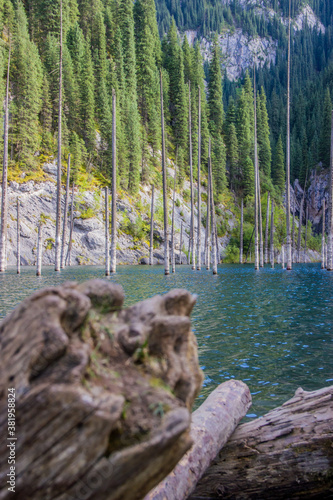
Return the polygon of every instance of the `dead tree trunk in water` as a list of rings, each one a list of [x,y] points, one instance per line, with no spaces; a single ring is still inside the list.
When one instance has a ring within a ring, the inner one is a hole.
[[[292,229],[292,261],[293,263],[295,259],[294,254],[295,256],[295,197],[294,195],[293,206],[293,212]]]
[[[116,264],[117,238],[116,215],[116,202],[117,192],[116,177],[117,173],[116,156],[116,94],[114,89],[112,89],[112,187],[111,216],[111,266],[110,270],[112,274],[116,272]]]
[[[211,199],[210,178],[210,171],[208,168],[208,176],[207,197],[207,205],[206,226],[205,248],[205,259],[206,269],[209,270],[210,268],[210,211]],[[209,159],[211,155],[211,143],[209,139]]]
[[[183,237],[183,222],[181,222],[181,226],[180,241],[180,250],[179,261],[179,265],[183,264],[182,263],[182,253]]]
[[[151,206],[151,215],[150,234],[150,246],[149,261],[149,265],[153,265],[153,235],[154,215],[154,185],[152,185],[152,189]]]
[[[68,249],[65,263],[69,266],[71,266],[71,258],[72,240],[74,221],[74,183],[73,181],[72,188],[71,207],[71,211],[70,230],[69,241],[68,245]]]
[[[268,264],[269,262],[268,242],[269,240],[269,227],[270,207],[270,194],[268,191],[267,198],[267,203],[266,218],[265,237],[265,264]]]
[[[242,264],[243,264],[243,199],[242,197],[241,204],[241,212],[240,231],[240,246],[239,263]]]
[[[259,172],[259,167],[258,170],[258,195],[259,215],[259,259],[260,267],[264,267],[264,254],[263,235],[262,218],[261,197],[260,179]]]
[[[6,92],[4,126],[4,145],[3,162],[2,185],[1,215],[0,250],[0,272],[5,272],[7,265],[7,229],[8,207],[8,198],[7,200],[8,192],[7,182],[8,176],[8,140],[9,118],[9,76],[10,68],[11,46],[10,42],[9,49],[7,71]]]
[[[201,91],[199,85],[198,90],[198,171],[197,175],[198,183],[198,214],[197,221],[198,219],[197,249],[197,260],[198,258],[197,266],[197,270],[201,270],[201,262],[202,258],[201,253],[201,178],[200,174],[201,164]]]
[[[56,222],[55,245],[55,271],[60,271],[60,263],[61,242],[60,238],[61,226],[61,168],[62,146],[62,70],[63,48],[63,37],[62,14],[62,0],[60,0],[60,49],[59,72],[59,92],[58,115],[58,146],[57,169],[57,182],[56,215]]]
[[[169,251],[168,228],[168,214],[167,191],[166,163],[165,152],[165,141],[164,118],[163,93],[162,70],[160,70],[160,87],[161,109],[161,122],[162,144],[162,167],[163,189],[163,199],[164,221],[164,257],[165,275],[169,275]]]
[[[37,276],[41,276],[42,262],[42,223],[40,222],[38,227],[38,231],[37,250],[37,269],[36,274]]]
[[[331,128],[331,138],[330,161],[330,171],[329,192],[329,196],[328,217],[328,227],[327,250],[327,270],[332,272],[333,268],[333,111],[332,109]]]
[[[177,167],[175,163],[174,180],[173,197],[172,218],[172,223],[171,244],[171,255],[172,273],[175,273],[175,226],[174,228],[175,222],[175,200],[176,180],[176,169]],[[177,153],[176,155],[176,164],[177,162]]]
[[[333,441],[333,411],[332,406],[333,386],[310,392],[298,388],[293,398],[261,417],[238,426],[233,434],[205,472],[189,500],[217,500],[217,498],[250,500],[265,499],[276,500],[295,499],[332,499]]]
[[[306,216],[305,233],[305,240],[304,257],[303,261],[305,264],[306,260],[307,244],[307,240],[308,222],[308,205],[306,208]]]
[[[325,269],[325,199],[323,199],[323,206],[322,225],[322,237],[321,256],[321,269]]]
[[[270,238],[270,256],[271,268],[274,268],[274,201],[272,198],[271,205],[271,219]]]
[[[217,275],[217,262],[216,249],[215,226],[216,226],[215,219],[215,208],[214,204],[213,185],[213,179],[211,161],[211,157],[209,154],[208,162],[209,176],[210,182],[210,186],[211,214],[211,226],[212,232],[211,230],[212,244],[212,257],[213,275]]]
[[[20,274],[20,263],[21,259],[20,242],[20,203],[18,198],[17,200],[17,274]]]
[[[62,240],[61,255],[61,263],[60,267],[64,269],[65,263],[65,249],[66,239],[67,229],[68,207],[69,190],[70,172],[70,154],[68,155],[67,174],[66,184],[65,203],[64,211],[63,226]]]
[[[105,275],[108,276],[110,275],[110,259],[109,230],[109,198],[108,187],[105,187]]]
[[[288,56],[287,79],[287,133],[286,156],[286,230],[287,234],[286,239],[287,265],[287,271],[292,269],[291,242],[290,227],[290,67],[291,45],[291,0],[289,0],[289,8],[288,31]]]
[[[297,255],[297,263],[300,263],[301,259],[301,254],[300,256],[301,250],[301,236],[302,230],[303,214],[304,196],[303,196],[301,201],[300,212],[299,221],[298,236]]]
[[[196,269],[195,245],[195,235],[194,212],[194,195],[193,176],[192,153],[192,133],[191,126],[192,128],[191,109],[191,87],[189,81],[189,151],[190,173],[190,179],[191,201],[191,225],[192,239],[191,243],[192,261],[192,270]]]
[[[255,74],[254,70],[254,166],[255,176],[254,174],[255,180],[255,208],[254,212],[255,224],[255,270],[259,270],[259,256],[258,235],[258,167],[258,162],[257,139],[257,127],[256,104],[256,93]]]
[[[285,267],[285,263],[284,250],[284,246],[282,243],[281,250],[281,261],[282,269],[286,268]]]

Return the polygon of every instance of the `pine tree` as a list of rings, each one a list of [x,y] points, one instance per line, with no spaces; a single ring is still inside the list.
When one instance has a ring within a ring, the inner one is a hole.
[[[281,193],[285,190],[285,170],[284,163],[285,165],[283,147],[281,135],[280,135],[277,143],[274,155],[274,159],[272,167],[272,179],[274,184],[280,189]]]

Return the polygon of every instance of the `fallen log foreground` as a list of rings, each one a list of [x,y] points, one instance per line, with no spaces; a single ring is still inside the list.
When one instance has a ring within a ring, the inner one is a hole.
[[[264,416],[253,421],[239,426],[202,477],[189,500],[248,499],[258,500],[263,499],[326,499],[333,498],[333,385],[313,392],[308,392],[298,389],[293,398]]]

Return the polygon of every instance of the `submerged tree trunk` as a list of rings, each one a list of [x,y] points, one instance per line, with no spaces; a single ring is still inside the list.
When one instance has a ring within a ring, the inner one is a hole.
[[[284,245],[282,245],[281,248],[281,261],[282,269],[286,268],[285,267],[284,249]]]
[[[330,171],[329,192],[329,196],[328,217],[328,227],[327,250],[327,270],[332,272],[333,268],[333,111],[332,109],[331,128],[331,138],[330,161]]]
[[[298,236],[297,255],[297,263],[300,263],[301,261],[301,236],[302,230],[303,214],[304,196],[303,196],[301,201],[300,212],[299,221]]]
[[[172,218],[172,224],[171,245],[171,255],[172,273],[175,273],[175,222],[175,200],[176,180],[176,169],[177,167],[175,163],[174,179],[173,196]],[[176,164],[177,162],[177,154],[176,156]]]
[[[17,274],[20,274],[21,255],[20,246],[20,203],[18,197],[17,200]]]
[[[210,268],[210,215],[211,195],[211,191],[210,184],[211,186],[210,177],[210,170],[208,167],[208,172],[207,201],[207,205],[206,226],[205,251],[205,259],[206,269],[209,270]],[[211,155],[211,142],[209,139],[209,159]]]
[[[55,271],[60,271],[61,259],[61,240],[60,236],[61,230],[61,170],[62,148],[62,74],[63,42],[62,10],[62,0],[60,0],[60,49],[59,72],[59,92],[58,115],[58,146],[57,169],[57,182],[56,215],[55,249]]]
[[[294,262],[295,258],[295,198],[294,196],[293,205],[293,212],[292,229],[292,262]]]
[[[269,262],[269,254],[268,250],[269,244],[269,228],[270,208],[270,194],[268,191],[267,198],[267,203],[266,218],[265,237],[265,264],[268,264]]]
[[[70,233],[69,238],[68,249],[66,257],[66,264],[71,267],[71,256],[72,242],[72,238],[74,222],[74,181],[72,187],[71,207],[71,211],[70,228]]]
[[[270,256],[271,268],[274,268],[274,201],[272,198],[271,205],[271,219],[270,238]]]
[[[37,276],[41,276],[42,264],[42,223],[40,222],[38,227],[38,231],[37,250],[37,269],[36,274]]]
[[[162,71],[160,69],[160,87],[161,109],[161,122],[162,144],[162,167],[163,189],[163,199],[164,221],[164,257],[165,275],[169,275],[169,250],[168,227],[168,214],[167,191],[166,163],[165,150],[165,141],[164,118],[163,93]]]
[[[192,128],[191,109],[191,92],[190,81],[189,84],[189,152],[190,174],[190,179],[191,201],[191,228],[192,236],[191,247],[192,257],[191,261],[192,265],[192,270],[196,269],[195,245],[195,240],[194,207],[194,195],[193,176],[192,153],[192,133],[191,126]]]
[[[66,184],[65,203],[64,211],[63,226],[62,240],[61,255],[61,268],[64,268],[65,264],[65,249],[67,230],[68,207],[69,190],[70,172],[70,154],[68,155],[67,174]]]
[[[291,0],[289,0],[289,8],[288,31],[288,55],[287,78],[287,123],[286,166],[286,230],[287,234],[286,239],[287,265],[287,271],[292,269],[291,242],[290,227],[290,69],[291,47]]]
[[[116,259],[117,243],[116,210],[117,185],[116,184],[117,167],[116,162],[116,94],[114,89],[112,89],[112,186],[112,190],[111,197],[112,195],[111,208],[111,265],[110,269],[111,273],[116,273]]]
[[[108,276],[110,275],[110,248],[109,239],[110,241],[109,232],[109,198],[108,187],[105,187],[105,275]]]
[[[1,213],[0,242],[0,272],[5,272],[7,265],[7,229],[8,207],[8,198],[7,200],[8,192],[7,184],[8,174],[8,140],[9,118],[9,78],[10,68],[11,46],[10,42],[9,49],[7,72],[6,91],[4,125],[4,143],[3,162],[2,185]]]
[[[254,166],[255,176],[254,174],[255,182],[255,206],[254,213],[255,241],[255,270],[259,270],[259,253],[258,232],[258,173],[258,162],[257,139],[257,127],[256,104],[256,93],[255,74],[254,70]]]
[[[240,245],[239,262],[241,264],[243,264],[243,199],[242,197],[241,204],[241,212],[240,231]]]
[[[331,499],[333,482],[332,476],[333,462],[333,409],[332,405],[333,393],[333,385],[313,392],[307,392],[299,388],[293,398],[261,417],[238,426],[236,430],[206,471],[189,500],[236,499],[250,500],[265,499],[276,500],[295,499]]]
[[[203,403],[192,415],[191,436],[194,443],[192,447],[180,461],[172,472],[154,489],[143,500],[185,500],[195,488],[197,483],[218,452],[227,442],[241,418],[245,415],[251,404],[251,397],[249,389],[244,383],[237,380],[230,380],[223,383],[214,390]]]
[[[323,200],[323,205],[322,224],[322,236],[321,255],[321,269],[324,269],[325,267],[325,197]]]
[[[151,215],[150,234],[150,246],[149,261],[149,265],[153,265],[153,236],[154,216],[154,185],[152,185],[151,207]]]
[[[197,222],[198,220],[197,227],[198,227],[197,232],[197,270],[201,270],[201,262],[202,258],[201,251],[201,177],[200,173],[201,167],[201,91],[199,85],[198,90],[198,171],[197,175],[198,183],[198,213]]]

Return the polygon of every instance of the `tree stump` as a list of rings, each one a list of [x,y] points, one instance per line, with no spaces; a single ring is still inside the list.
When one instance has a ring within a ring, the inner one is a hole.
[[[29,500],[99,500],[140,499],[165,476],[170,472],[192,443],[190,435],[191,406],[201,387],[202,373],[198,365],[196,340],[191,328],[189,316],[196,298],[184,290],[174,290],[163,296],[157,296],[122,310],[123,294],[121,287],[101,280],[94,280],[82,284],[72,283],[39,291],[22,302],[0,325],[0,433],[1,437],[0,478],[2,485],[6,485],[9,471],[8,458],[7,403],[8,389],[16,389],[15,465],[16,485],[13,493],[4,486],[0,493],[0,499]]]

